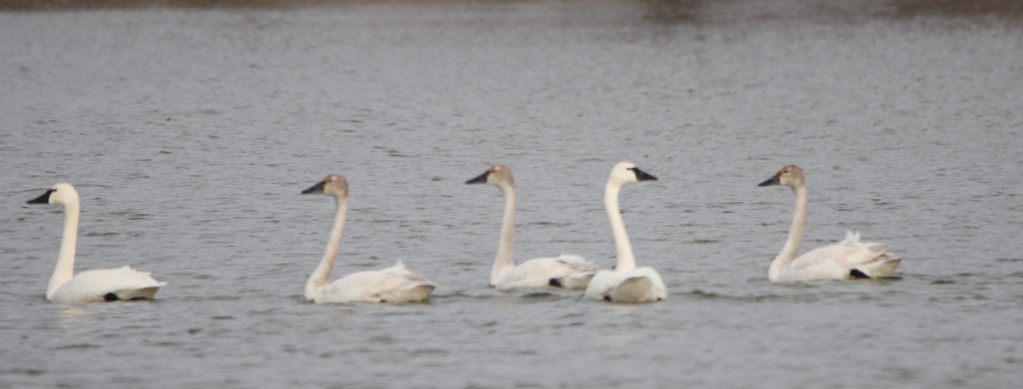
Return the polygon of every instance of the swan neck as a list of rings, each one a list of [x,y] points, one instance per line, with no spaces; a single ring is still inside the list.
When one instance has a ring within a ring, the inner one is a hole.
[[[769,279],[776,282],[782,270],[787,266],[796,258],[804,233],[807,214],[807,192],[805,186],[792,187],[795,195],[795,209],[792,223],[787,240],[781,251],[773,261],[769,270]]]
[[[498,252],[492,270],[490,280],[490,285],[496,285],[498,281],[502,277],[511,269],[515,266],[513,255],[513,248],[515,224],[515,192],[514,187],[510,184],[499,185],[501,189],[504,197],[504,210]]]
[[[49,282],[46,295],[47,299],[51,300],[53,295],[59,288],[73,277],[76,252],[77,235],[79,223],[80,207],[79,203],[76,201],[64,205],[65,223],[57,264]]]
[[[347,195],[336,197],[336,214],[333,227],[330,234],[325,252],[320,263],[307,282],[305,294],[308,300],[314,300],[321,290],[329,284],[329,279],[335,265],[339,251],[339,248],[348,209],[348,200]]]
[[[625,272],[633,270],[636,267],[631,244],[625,229],[619,206],[619,194],[621,186],[608,182],[605,192],[605,204],[617,251],[617,257],[616,272]]]

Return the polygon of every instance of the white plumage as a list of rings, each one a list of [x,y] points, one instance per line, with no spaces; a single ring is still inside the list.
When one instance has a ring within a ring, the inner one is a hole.
[[[329,279],[336,262],[348,207],[348,186],[345,177],[337,175],[331,175],[312,187],[302,192],[304,194],[324,194],[334,196],[337,205],[334,225],[322,260],[307,282],[305,294],[306,298],[317,303],[395,303],[427,301],[436,285],[419,274],[408,271],[400,260],[394,266],[379,270],[358,272],[347,275],[331,283]]]
[[[340,303],[361,302],[370,303],[393,302],[415,302],[426,301],[435,287],[430,281],[405,268],[404,264],[399,260],[394,266],[379,270],[358,272],[347,275],[331,283],[319,291],[313,299],[316,303]]]
[[[859,233],[849,230],[844,240],[835,244],[822,247],[812,250],[798,257],[780,271],[773,281],[778,282],[789,282],[831,280],[868,277],[873,278],[890,277],[898,266],[900,259],[891,259],[891,254],[887,252],[889,245],[881,243],[869,242],[861,242]],[[853,269],[859,271],[863,275],[854,275]]]
[[[501,165],[494,165],[481,175],[465,183],[470,184],[490,184],[499,187],[504,195],[505,203],[498,253],[491,271],[490,285],[500,290],[539,288],[551,286],[569,289],[585,289],[599,267],[577,255],[563,254],[558,257],[547,257],[531,259],[516,266],[513,258],[515,199],[514,181],[510,169]]]
[[[41,196],[28,202],[32,204],[51,204],[64,206],[65,223],[58,261],[47,288],[46,297],[48,301],[59,304],[74,305],[95,302],[122,300],[151,300],[159,289],[167,283],[157,281],[147,272],[139,272],[127,266],[113,269],[91,270],[74,274],[74,267],[80,208],[79,196],[73,185],[66,183],[58,183]]]
[[[657,180],[657,178],[642,171],[632,163],[620,162],[613,168],[605,190],[605,205],[617,249],[617,263],[615,269],[598,272],[591,280],[585,292],[585,297],[596,300],[605,300],[617,303],[639,303],[663,300],[667,298],[666,288],[658,272],[650,267],[636,267],[633,251],[622,220],[618,199],[620,190],[624,185],[649,180]]]
[[[848,231],[844,240],[835,244],[818,248],[797,257],[805,229],[807,209],[807,195],[804,175],[801,168],[791,165],[783,168],[773,177],[763,182],[758,186],[786,185],[792,188],[796,197],[796,205],[792,224],[786,244],[771,264],[769,271],[769,279],[773,282],[804,282],[861,278],[877,278],[892,277],[902,258],[896,258],[888,251],[888,244],[872,242],[861,242],[859,232]]]

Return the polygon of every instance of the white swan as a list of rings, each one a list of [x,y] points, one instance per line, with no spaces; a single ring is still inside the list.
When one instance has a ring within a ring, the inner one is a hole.
[[[500,290],[507,290],[523,288],[538,288],[550,286],[572,289],[585,289],[599,267],[577,255],[563,254],[558,257],[535,258],[516,266],[513,257],[515,198],[514,182],[510,169],[501,165],[494,165],[481,175],[466,182],[466,184],[490,184],[499,187],[504,195],[505,203],[498,253],[491,271],[490,284]]]
[[[167,283],[157,281],[147,272],[140,272],[132,269],[128,266],[113,269],[91,270],[74,274],[74,266],[80,209],[79,195],[72,185],[67,183],[59,183],[37,198],[27,202],[31,204],[49,204],[60,205],[64,207],[65,220],[64,231],[57,264],[47,287],[46,297],[48,301],[59,304],[72,305],[96,302],[124,300],[151,300],[159,289]]]
[[[651,267],[636,267],[632,249],[620,212],[618,199],[620,190],[625,185],[647,180],[657,180],[657,178],[644,172],[628,161],[614,165],[605,190],[605,204],[617,250],[617,264],[615,269],[598,272],[591,280],[585,292],[585,297],[596,300],[605,300],[618,303],[639,303],[663,300],[667,298],[666,288],[658,272]]]
[[[317,303],[349,303],[354,302],[377,303],[389,302],[396,303],[427,301],[437,285],[406,269],[400,259],[395,266],[375,271],[362,271],[347,275],[330,284],[329,278],[336,263],[348,208],[348,187],[346,179],[339,175],[330,175],[317,184],[303,191],[302,194],[324,194],[333,196],[336,201],[336,217],[323,258],[307,282],[305,292],[306,298]]]
[[[781,251],[773,261],[769,269],[769,279],[773,282],[801,282],[866,278],[892,277],[902,258],[895,258],[889,253],[887,244],[871,242],[860,242],[858,232],[848,231],[844,240],[835,244],[818,248],[796,257],[804,234],[807,211],[807,195],[804,176],[802,169],[792,164],[783,168],[771,178],[759,184],[759,186],[786,185],[792,188],[796,197],[795,212],[787,241]]]

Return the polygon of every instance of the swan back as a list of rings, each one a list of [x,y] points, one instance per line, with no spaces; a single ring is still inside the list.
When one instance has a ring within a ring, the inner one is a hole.
[[[137,271],[128,266],[124,266],[119,268],[83,271],[77,274],[70,280],[60,286],[49,298],[52,303],[71,305],[95,302],[122,300],[152,299],[158,289],[167,283],[155,280],[150,273]]]
[[[493,286],[499,290],[505,291],[519,289],[542,288],[552,286],[568,289],[585,289],[590,279],[600,269],[596,265],[580,256],[571,254],[563,254],[558,257],[545,257],[531,259],[511,268],[498,279]]]
[[[775,282],[789,282],[812,281],[837,280],[855,278],[879,278],[890,277],[897,267],[901,259],[895,258],[888,251],[889,245],[875,242],[861,242],[858,232],[848,231],[844,240],[834,244],[814,249],[800,256],[779,272]]]
[[[407,270],[399,260],[395,266],[379,270],[364,271],[350,274],[335,281],[320,291],[314,298],[315,303],[345,303],[360,302],[369,303],[392,302],[397,303],[427,301],[436,285],[419,274]]]

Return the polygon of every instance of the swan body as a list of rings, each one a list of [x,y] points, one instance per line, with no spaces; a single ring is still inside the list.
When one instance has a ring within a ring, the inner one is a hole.
[[[46,298],[52,303],[67,305],[75,305],[96,302],[123,300],[152,300],[159,289],[167,283],[157,281],[147,272],[139,272],[127,266],[113,269],[91,270],[74,274],[74,266],[80,209],[79,195],[72,185],[67,183],[57,183],[43,195],[27,202],[31,204],[51,204],[64,206],[65,224],[57,265],[47,287]]]
[[[807,195],[803,170],[793,164],[780,169],[777,174],[758,185],[761,186],[785,185],[792,188],[796,197],[795,212],[787,241],[782,250],[773,261],[769,269],[769,281],[786,283],[852,279],[857,278],[879,278],[892,277],[902,258],[896,258],[888,251],[889,245],[875,242],[861,242],[859,232],[848,231],[844,240],[835,244],[818,248],[796,257],[804,234],[807,210]]]
[[[333,196],[336,201],[336,215],[334,225],[322,260],[307,282],[305,293],[306,299],[318,303],[398,303],[427,301],[436,285],[419,274],[407,270],[400,260],[394,266],[379,270],[358,272],[347,275],[331,283],[329,278],[336,263],[348,207],[348,188],[346,179],[339,175],[330,175],[317,184],[302,192],[304,194],[324,194]]]
[[[514,182],[510,169],[501,165],[494,165],[481,175],[466,182],[466,184],[490,184],[499,187],[504,194],[505,204],[498,253],[491,271],[490,285],[500,290],[539,288],[552,286],[568,289],[584,289],[599,268],[579,255],[563,254],[558,257],[534,258],[516,266],[513,257],[515,199]]]
[[[504,290],[552,287],[560,287],[566,289],[585,289],[590,280],[599,268],[579,255],[563,254],[558,257],[546,257],[531,259],[510,269],[492,284],[496,289]]]
[[[613,168],[605,189],[605,204],[617,250],[617,264],[614,270],[603,270],[594,275],[585,291],[585,297],[594,300],[603,300],[619,303],[642,303],[663,300],[667,298],[666,288],[658,272],[650,267],[636,267],[633,251],[622,220],[618,199],[620,190],[624,185],[649,180],[657,180],[657,178],[644,172],[630,162],[620,162]]]

